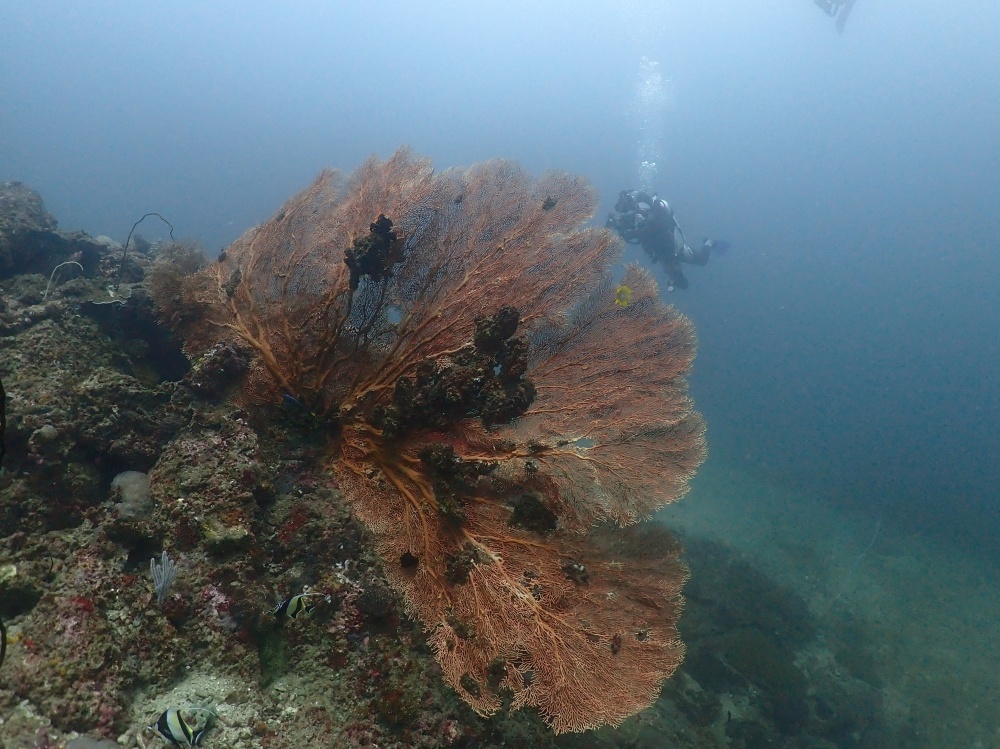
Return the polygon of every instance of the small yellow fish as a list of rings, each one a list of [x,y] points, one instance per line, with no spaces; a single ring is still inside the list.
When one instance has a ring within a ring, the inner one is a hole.
[[[630,303],[633,292],[629,287],[622,285],[616,289],[614,302],[616,306],[625,307]]]

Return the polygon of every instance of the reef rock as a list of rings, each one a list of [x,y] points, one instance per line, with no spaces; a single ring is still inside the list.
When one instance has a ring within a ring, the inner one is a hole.
[[[20,273],[50,273],[55,264],[71,257],[82,265],[88,275],[92,275],[100,261],[102,246],[83,232],[66,233],[57,230],[57,221],[45,208],[41,197],[38,192],[20,182],[8,181],[0,183],[0,278]]]

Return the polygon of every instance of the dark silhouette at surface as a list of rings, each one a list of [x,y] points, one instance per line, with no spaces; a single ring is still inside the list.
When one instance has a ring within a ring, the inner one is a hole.
[[[814,0],[815,4],[828,15],[832,17],[837,16],[836,27],[838,33],[842,33],[848,17],[856,0]]]
[[[607,219],[606,226],[615,230],[626,242],[640,244],[653,261],[664,265],[670,281],[667,290],[687,289],[689,284],[680,266],[681,262],[702,266],[707,264],[713,248],[720,252],[729,246],[726,242],[706,239],[697,250],[688,245],[669,205],[666,201],[641,190],[621,191],[614,210]]]

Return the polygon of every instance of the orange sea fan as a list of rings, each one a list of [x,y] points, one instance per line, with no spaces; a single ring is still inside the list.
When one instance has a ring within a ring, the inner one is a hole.
[[[686,571],[662,529],[622,529],[681,496],[705,452],[704,425],[689,400],[683,378],[696,351],[690,322],[660,302],[650,275],[630,267],[623,282],[634,292],[628,306],[618,306],[606,270],[620,253],[620,242],[604,229],[583,228],[597,206],[594,190],[582,179],[555,173],[534,179],[512,162],[494,161],[440,173],[403,149],[384,161],[371,159],[346,180],[327,171],[269,221],[242,236],[209,268],[184,278],[184,296],[203,311],[198,316],[173,316],[193,354],[224,338],[240,341],[256,353],[243,398],[274,403],[291,394],[327,422],[334,437],[329,462],[357,516],[369,527],[391,583],[404,594],[409,612],[425,626],[446,679],[479,713],[497,711],[507,690],[515,707],[535,705],[557,732],[618,723],[651,702],[683,656],[676,629]]]

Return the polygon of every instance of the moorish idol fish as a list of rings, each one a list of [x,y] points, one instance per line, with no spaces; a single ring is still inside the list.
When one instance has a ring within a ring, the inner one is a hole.
[[[190,749],[197,746],[205,731],[208,724],[195,732],[189,723],[184,719],[179,709],[171,708],[161,714],[155,724],[148,727],[156,730],[173,745]],[[207,712],[215,715],[210,709],[190,708],[188,712]]]
[[[295,618],[302,612],[309,613],[314,609],[316,604],[307,601],[307,597],[321,595],[317,593],[301,593],[283,600],[273,609],[273,615],[278,619],[285,617]]]

